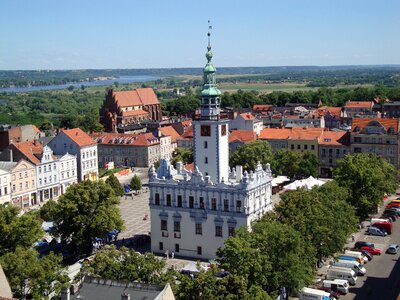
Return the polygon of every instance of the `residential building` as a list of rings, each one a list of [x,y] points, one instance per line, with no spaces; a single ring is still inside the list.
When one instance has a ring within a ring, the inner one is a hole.
[[[343,121],[347,118],[347,113],[340,107],[336,107],[322,106],[317,109],[315,114],[320,117],[324,117],[325,128],[329,129],[340,128],[347,122]]]
[[[367,116],[370,117],[375,114],[373,111],[374,102],[372,101],[350,101],[350,100],[345,103],[344,110],[346,112],[347,116],[352,118],[357,117]]]
[[[20,126],[12,125],[0,125],[0,151],[2,151],[6,148],[13,143],[29,141],[37,140],[45,135],[34,125],[18,125]]]
[[[346,131],[324,131],[318,143],[319,153],[318,157],[320,162],[320,177],[332,177],[332,169],[336,167],[339,160],[343,158],[350,153],[350,133]]]
[[[243,144],[249,143],[256,140],[257,139],[257,135],[254,131],[240,130],[232,130],[229,135],[229,153],[231,154],[239,147],[245,145]]]
[[[256,117],[249,112],[247,113],[238,114],[236,118],[235,119],[231,121],[231,130],[239,130],[254,131],[258,136],[263,128],[263,124],[262,120],[257,119]]]
[[[47,144],[53,150],[55,155],[64,155],[68,153],[77,157],[77,173],[78,181],[88,180],[92,180],[94,181],[98,179],[98,162],[97,143],[86,133],[79,128],[75,128],[73,129],[63,130]]]
[[[0,162],[0,205],[6,205],[10,204],[11,198],[11,176],[10,169],[7,165],[3,165],[1,161]],[[15,164],[13,163],[12,162],[11,166]]]
[[[322,117],[315,117],[315,115],[298,116],[294,115],[287,115],[282,118],[282,121],[283,127],[288,128],[304,127],[315,128],[325,128],[325,119]]]
[[[177,138],[177,147],[186,148],[193,148],[193,139],[194,141],[193,134],[193,127],[191,126],[185,129],[185,130],[179,138]]]
[[[148,167],[152,164],[160,160],[161,156],[160,145],[160,140],[151,133],[141,134],[103,133],[93,133],[91,136],[98,146],[98,161],[99,165],[103,165],[109,162],[114,162],[115,166],[142,167]]]
[[[114,91],[113,89],[109,89],[102,107],[100,111],[100,121],[104,126],[106,131],[111,132],[117,132],[117,128],[139,123],[146,120],[161,120],[162,118],[161,106],[159,101],[152,88],[140,88],[135,90],[125,91]]]
[[[385,158],[396,167],[399,168],[399,146],[398,148],[399,140],[398,136],[399,130],[399,119],[367,118],[353,118],[351,133],[351,153],[375,153],[380,156]]]
[[[180,136],[179,134],[172,125],[168,126],[164,126],[157,129],[157,134],[160,136],[164,135],[165,136],[170,136],[170,143],[171,145],[169,150],[167,150],[171,153],[173,153],[177,147],[177,140]]]
[[[58,176],[59,180],[59,184],[60,194],[64,194],[68,187],[72,185],[73,184],[77,183],[77,161],[76,156],[68,153],[65,153],[67,154],[57,156],[58,169],[59,173]]]
[[[385,118],[399,118],[400,116],[400,101],[394,101],[392,102],[388,102],[381,104],[383,107],[383,114]]]
[[[35,165],[23,159],[16,163],[9,162],[16,165],[10,169],[11,177],[11,203],[23,209],[26,209],[32,206],[38,205],[39,201],[37,197],[37,179],[36,174]]]
[[[288,149],[288,141],[291,131],[291,129],[281,128],[266,128],[264,129],[263,129],[258,137],[258,139],[267,141],[270,145],[272,149],[273,153],[274,153],[282,149]]]
[[[152,252],[163,254],[167,250],[181,256],[192,257],[198,259],[215,259],[217,249],[223,246],[224,240],[234,235],[235,229],[241,226],[251,226],[252,221],[259,219],[268,211],[272,209],[271,194],[271,172],[268,163],[265,167],[258,164],[255,171],[243,172],[242,166],[237,166],[235,170],[229,169],[229,119],[221,118],[220,111],[221,92],[217,89],[215,73],[217,69],[211,64],[212,55],[210,41],[207,48],[207,63],[204,69],[204,82],[201,94],[201,109],[199,119],[193,121],[194,153],[194,172],[186,171],[181,163],[177,163],[176,170],[168,160],[161,160],[158,170],[151,166],[149,173],[151,228],[151,248]]]

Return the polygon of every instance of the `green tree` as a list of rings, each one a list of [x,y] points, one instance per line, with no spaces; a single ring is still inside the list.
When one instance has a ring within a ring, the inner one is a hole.
[[[90,181],[85,181],[73,185],[60,197],[56,205],[50,201],[45,204],[42,208],[42,214],[50,216],[54,223],[54,234],[61,237],[64,240],[71,240],[73,245],[76,245],[79,252],[89,254],[92,249],[92,242],[95,237],[104,237],[110,231],[116,229],[122,230],[124,226],[118,207],[119,199],[109,185],[101,181],[94,182]]]
[[[140,179],[138,175],[137,177],[136,173],[132,178],[130,183],[131,187],[132,190],[137,191],[141,190],[142,186],[141,180]]]
[[[271,165],[273,173],[277,175],[284,175],[290,178],[294,178],[297,176],[301,159],[301,152],[291,151],[287,149],[282,149],[274,153],[273,158]]]
[[[31,248],[27,250],[18,246],[14,252],[9,252],[0,258],[0,262],[9,281],[12,290],[15,294],[23,299],[30,293],[34,299],[49,299],[49,297],[52,293],[59,294],[62,286],[66,284],[69,280],[62,268],[61,262],[62,258],[61,256],[57,256],[52,253],[39,260],[37,251]]]
[[[244,170],[250,171],[251,170],[255,170],[258,161],[263,165],[271,162],[272,158],[272,153],[271,146],[266,142],[261,140],[257,140],[239,147],[237,149],[230,157],[230,166],[233,167],[239,165],[243,166]]]
[[[382,201],[384,193],[390,193],[394,192],[398,185],[397,171],[388,161],[374,154],[361,153],[359,154],[348,155],[339,161],[334,173],[334,178],[340,186],[346,187],[350,191],[348,202],[355,207],[358,217],[362,220],[368,217],[369,214],[376,212],[377,207]]]
[[[164,260],[158,258],[151,253],[140,254],[140,253],[125,247],[118,249],[113,245],[111,245],[103,248],[95,255],[93,259],[85,261],[82,270],[83,275],[87,275],[102,278],[150,283],[165,283],[169,280],[172,280],[172,273],[164,272],[165,267],[166,265]]]
[[[9,207],[0,206],[0,255],[8,251],[14,251],[18,247],[28,248],[32,246],[34,242],[40,239],[45,234],[41,226],[41,221],[37,212],[31,211],[19,216],[20,210],[14,206],[7,206]]]
[[[331,182],[319,187],[313,188],[310,192],[304,189],[288,192],[282,195],[280,203],[275,207],[276,215],[276,219],[280,222],[288,225],[299,232],[308,245],[312,245],[316,251],[317,258],[327,257],[342,249],[349,235],[356,229],[357,220],[353,207],[347,203],[348,191],[346,188],[339,187],[336,182]]]
[[[181,162],[184,164],[188,164],[193,163],[194,158],[193,157],[193,148],[188,148],[190,149],[184,148],[183,148],[177,147],[174,152],[173,159],[171,160],[171,164],[175,166],[177,162]]]
[[[306,178],[310,177],[308,176],[318,177],[319,171],[319,166],[320,164],[318,158],[313,154],[309,151],[305,151],[302,155],[299,165],[299,169],[298,173],[299,177]]]
[[[106,180],[105,182],[111,186],[111,187],[114,191],[115,195],[119,196],[123,196],[124,194],[124,190],[122,186],[119,181],[114,174],[111,174]]]
[[[313,248],[308,245],[297,231],[288,225],[282,224],[272,220],[262,219],[252,225],[252,232],[248,232],[247,228],[242,227],[236,232],[236,236],[228,239],[224,242],[224,247],[218,250],[218,254],[221,266],[232,274],[240,277],[247,282],[247,290],[257,294],[263,294],[263,290],[271,297],[276,298],[278,289],[282,284],[291,290],[297,291],[306,285],[310,283],[313,277]]]

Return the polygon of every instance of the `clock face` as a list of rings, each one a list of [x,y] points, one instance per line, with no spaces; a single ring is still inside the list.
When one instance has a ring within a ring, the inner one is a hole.
[[[211,131],[210,126],[206,125],[201,125],[201,136],[209,136],[211,135]]]
[[[221,126],[221,135],[224,136],[226,135],[226,124],[225,124]]]

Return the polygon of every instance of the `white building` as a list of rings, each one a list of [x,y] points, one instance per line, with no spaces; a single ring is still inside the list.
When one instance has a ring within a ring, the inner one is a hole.
[[[205,259],[215,258],[217,249],[222,246],[225,239],[234,234],[235,229],[241,226],[250,226],[252,221],[259,218],[268,211],[272,209],[271,198],[271,172],[267,163],[265,169],[259,164],[254,172],[243,171],[241,166],[237,166],[235,170],[230,170],[229,165],[228,129],[229,120],[220,119],[220,92],[216,86],[215,69],[211,62],[212,56],[210,42],[206,56],[208,61],[204,69],[204,85],[201,94],[201,118],[193,122],[194,152],[194,173],[184,171],[182,164],[178,162],[176,170],[167,160],[162,160],[157,172],[153,165],[149,171],[150,202],[151,220],[151,248],[153,252],[161,253],[174,251],[177,255]]]
[[[77,127],[73,129],[65,130],[62,131],[48,143],[49,147],[53,150],[56,155],[63,155],[68,153],[77,156],[77,169],[78,181],[89,180],[98,180],[98,162],[97,143],[87,134]]]
[[[64,194],[68,187],[73,184],[78,182],[77,181],[77,163],[76,156],[66,153],[67,154],[58,156],[58,160],[59,168],[58,166],[59,174],[59,182],[61,194]]]
[[[10,186],[11,182],[11,174],[9,171],[10,167],[5,170],[2,168],[2,164],[0,162],[0,205],[7,205],[10,203],[11,199],[11,190]]]
[[[256,132],[257,137],[263,129],[263,124],[262,120],[255,118],[255,116],[248,112],[249,113],[243,113],[238,115],[235,119],[231,121],[231,129],[234,130],[243,130]]]
[[[38,189],[37,194],[39,201],[42,202],[46,201],[50,199],[58,199],[60,194],[59,185],[59,174],[57,157],[53,156],[53,152],[50,147],[46,146],[42,149],[41,157],[37,155],[37,162],[31,161],[36,164],[37,188]]]

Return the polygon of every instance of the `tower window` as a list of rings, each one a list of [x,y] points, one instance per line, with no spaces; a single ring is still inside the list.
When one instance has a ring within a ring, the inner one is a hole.
[[[166,196],[167,206],[171,206],[171,194],[167,194]]]
[[[167,228],[167,220],[161,220],[161,230],[165,231],[169,230]]]
[[[204,141],[204,148],[208,148],[208,142],[206,141]]]
[[[224,210],[225,212],[229,211],[229,200],[228,199],[224,199]]]
[[[159,193],[155,193],[155,205],[159,206],[160,204],[160,194]]]
[[[198,235],[202,235],[202,224],[200,223],[196,223],[195,226],[195,234]]]
[[[211,201],[211,208],[212,210],[216,210],[217,208],[217,202],[216,198],[212,198]]]
[[[199,246],[197,248],[197,253],[198,255],[202,255],[202,248],[203,247]]]
[[[208,165],[208,157],[205,157],[204,161],[206,165],[207,163]]]
[[[194,208],[194,197],[193,196],[189,196],[189,208]]]
[[[178,207],[182,207],[182,195],[178,195],[177,198],[177,205]]]
[[[224,136],[226,135],[226,124],[225,124],[221,126],[221,135]]]
[[[215,228],[215,236],[218,237],[222,237],[222,226],[216,225]]]

